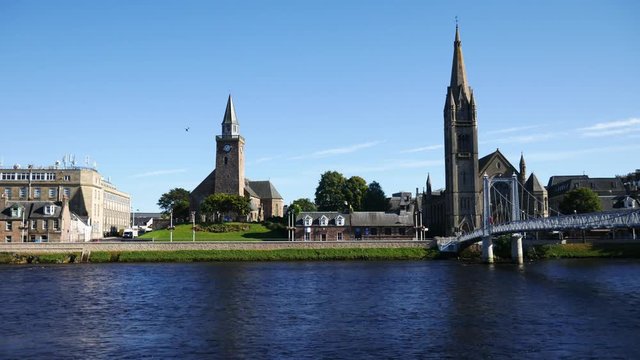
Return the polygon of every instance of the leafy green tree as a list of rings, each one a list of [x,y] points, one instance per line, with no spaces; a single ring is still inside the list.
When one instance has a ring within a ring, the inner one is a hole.
[[[345,202],[344,189],[347,181],[341,173],[334,171],[327,171],[321,175],[321,178],[315,192],[315,203],[319,211],[339,211],[345,208]]]
[[[379,183],[372,181],[368,186],[368,188],[363,198],[362,207],[362,211],[385,211],[389,210],[390,206],[385,194]]]
[[[361,177],[357,176],[353,176],[346,180],[345,189],[344,187],[343,192],[345,199],[352,210],[357,211],[361,210],[364,196],[367,191],[368,187],[366,181]]]
[[[175,219],[183,220],[188,219],[190,215],[189,211],[190,205],[190,192],[182,188],[175,188],[163,194],[156,204],[162,209],[164,214],[169,215],[169,214],[173,208],[173,215]]]
[[[302,212],[316,211],[317,209],[316,205],[310,199],[306,198],[302,198],[295,200],[291,203],[290,207],[294,212],[296,215]]]
[[[204,199],[199,209],[209,218],[213,218],[214,221],[219,220],[221,215],[225,215],[234,214],[240,216],[244,216],[248,214],[250,210],[250,199],[241,196],[221,193],[217,193],[209,196]]]
[[[564,214],[571,214],[575,212],[578,213],[585,213],[601,211],[602,209],[602,205],[598,196],[595,192],[588,188],[576,188],[566,193],[559,205],[560,211]]]

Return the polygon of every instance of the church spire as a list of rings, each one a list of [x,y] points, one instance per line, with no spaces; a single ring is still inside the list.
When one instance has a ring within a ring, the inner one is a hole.
[[[427,177],[426,184],[426,191],[427,195],[431,195],[432,193],[432,186],[430,177],[430,173],[429,172]]]
[[[456,31],[454,45],[454,53],[453,57],[450,87],[454,89],[457,87],[462,87],[462,89],[468,97],[469,92],[463,56],[462,52],[461,43],[458,25],[456,25]]]
[[[222,136],[235,136],[239,135],[239,123],[236,114],[231,95],[229,95],[227,104],[222,124]]]
[[[521,179],[519,179],[522,185],[524,185],[526,178],[526,165],[523,153],[521,151],[521,156],[519,164],[520,178]]]

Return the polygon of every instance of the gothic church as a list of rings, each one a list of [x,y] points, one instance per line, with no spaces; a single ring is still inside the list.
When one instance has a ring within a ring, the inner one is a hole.
[[[490,177],[511,177],[514,173],[518,179],[520,187],[520,197],[524,198],[523,189],[533,194],[538,201],[521,203],[521,207],[528,213],[537,212],[542,216],[546,216],[547,208],[547,191],[542,187],[533,173],[527,181],[524,157],[521,157],[519,171],[514,167],[499,150],[479,159],[478,154],[478,128],[476,106],[473,91],[468,84],[462,51],[459,29],[456,24],[451,78],[445,101],[444,114],[445,190],[433,191],[430,176],[427,177],[426,189],[422,197],[423,222],[429,229],[428,236],[451,236],[457,233],[469,232],[481,226],[482,205],[482,178],[485,173]],[[498,186],[494,190],[501,192],[501,197],[508,200],[509,191]],[[497,218],[500,214],[491,214]],[[500,207],[496,207],[496,211],[500,211]]]

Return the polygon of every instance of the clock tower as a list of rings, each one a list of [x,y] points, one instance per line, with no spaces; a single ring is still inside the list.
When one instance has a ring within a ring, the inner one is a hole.
[[[245,140],[239,133],[239,127],[231,94],[229,96],[222,124],[222,134],[216,137],[216,161],[215,174],[214,193],[223,193],[244,196],[245,180],[244,157],[244,146]]]

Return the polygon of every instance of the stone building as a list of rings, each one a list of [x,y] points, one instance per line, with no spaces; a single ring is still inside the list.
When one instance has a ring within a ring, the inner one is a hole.
[[[131,201],[129,195],[119,190],[111,183],[105,179],[94,168],[79,167],[73,166],[68,168],[57,165],[44,168],[38,168],[31,166],[25,168],[16,165],[11,169],[0,169],[0,188],[8,201],[46,201],[61,202],[65,196],[69,201],[69,209],[92,227],[91,238],[96,239],[102,238],[106,234],[116,233],[129,226],[131,219]]]
[[[462,51],[459,29],[456,25],[451,77],[445,101],[444,112],[445,189],[433,190],[429,174],[427,178],[426,187],[422,195],[421,207],[423,211],[424,224],[429,228],[428,236],[449,236],[459,233],[469,232],[481,226],[482,205],[482,179],[485,174],[490,178],[503,178],[508,179],[515,175],[518,181],[520,202],[523,214],[538,212],[542,216],[547,214],[547,197],[546,190],[540,186],[536,176],[532,173],[527,180],[524,156],[520,160],[520,170],[516,169],[498,149],[494,152],[478,159],[478,127],[476,105],[472,89],[468,84]],[[511,202],[510,184],[496,183],[492,188],[492,218],[496,219],[505,218]]]
[[[67,242],[90,241],[91,229],[76,215],[70,212],[69,201],[65,198],[61,201],[40,201],[20,200],[10,201],[3,194],[0,198],[0,241],[5,242]]]
[[[222,124],[222,133],[216,137],[216,165],[214,170],[191,192],[190,197],[192,211],[198,211],[203,200],[210,195],[216,193],[223,193],[248,197],[251,205],[251,211],[246,219],[250,221],[261,221],[270,217],[282,217],[284,213],[284,200],[270,181],[251,181],[245,177],[245,157],[244,153],[245,139],[240,135],[239,124],[231,95],[229,96]]]
[[[331,212],[302,212],[296,216],[295,225],[295,236],[294,240],[313,241],[371,240],[378,240],[399,239],[410,240],[416,238],[416,219],[414,214],[404,212],[400,214],[385,212],[353,212],[349,213]]]
[[[551,176],[548,182],[547,189],[549,196],[549,208],[559,211],[559,206],[565,194],[573,189],[582,188],[588,188],[595,192],[599,197],[603,211],[612,210],[618,201],[627,194],[627,190],[621,178],[620,177],[602,178],[591,178],[586,175],[564,175],[560,176]]]

